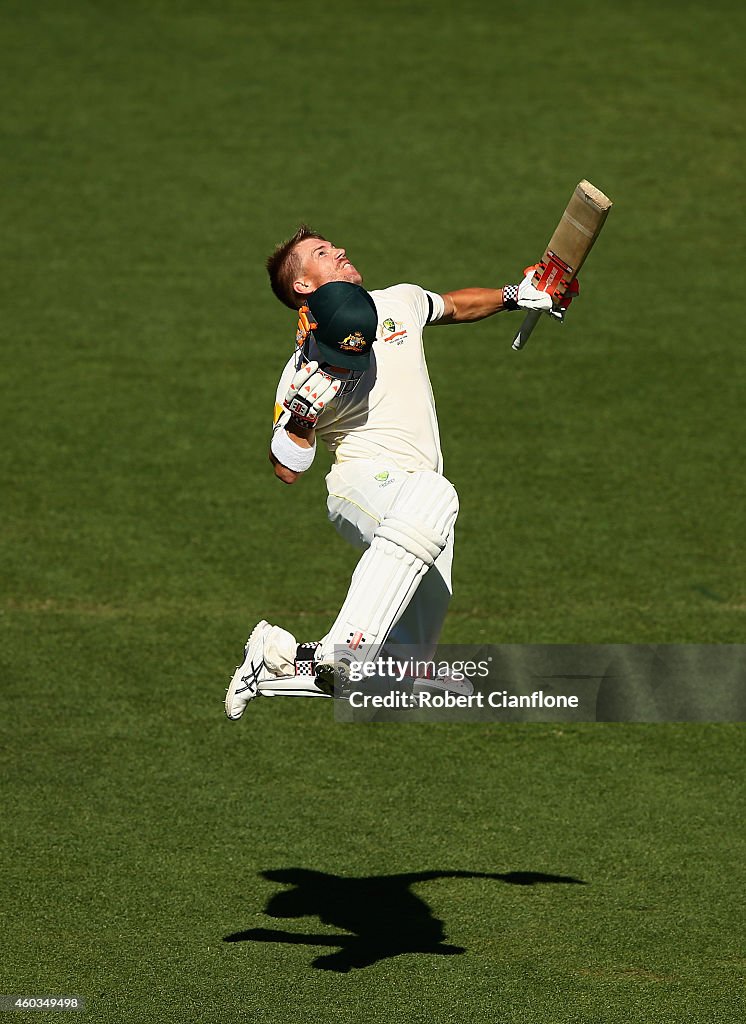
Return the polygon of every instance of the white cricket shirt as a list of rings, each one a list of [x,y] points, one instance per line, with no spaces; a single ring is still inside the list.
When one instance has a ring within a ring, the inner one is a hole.
[[[435,405],[423,348],[423,327],[436,321],[444,314],[443,297],[411,284],[399,284],[386,289],[370,292],[378,313],[377,337],[373,345],[370,366],[352,394],[340,397],[331,402],[318,419],[316,434],[340,463],[357,459],[375,460],[405,470],[442,470],[442,458]],[[288,360],[278,385],[275,410],[275,429],[286,424],[290,416],[281,406],[296,369],[297,353]]]

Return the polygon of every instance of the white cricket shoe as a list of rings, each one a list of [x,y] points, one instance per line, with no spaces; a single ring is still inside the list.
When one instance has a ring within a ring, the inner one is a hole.
[[[240,719],[248,703],[257,696],[260,678],[267,675],[264,665],[264,647],[266,636],[272,628],[266,620],[261,620],[253,629],[245,645],[243,662],[236,668],[225,696],[225,714],[231,721]]]

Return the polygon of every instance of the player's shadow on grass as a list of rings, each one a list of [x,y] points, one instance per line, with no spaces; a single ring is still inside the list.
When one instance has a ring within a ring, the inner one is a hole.
[[[435,917],[427,903],[409,888],[415,884],[443,878],[487,879],[515,885],[559,884],[586,884],[577,878],[531,872],[487,873],[464,871],[433,871],[366,877],[345,877],[303,868],[290,868],[261,872],[265,879],[293,887],[274,894],[267,903],[265,914],[275,918],[318,917],[322,923],[344,930],[347,934],[308,934],[261,928],[251,929],[224,936],[224,942],[277,942],[314,946],[340,947],[338,951],[316,957],[311,964],[316,968],[344,973],[354,968],[368,967],[379,961],[407,953],[453,955],[465,952],[463,947],[446,944],[443,922]]]

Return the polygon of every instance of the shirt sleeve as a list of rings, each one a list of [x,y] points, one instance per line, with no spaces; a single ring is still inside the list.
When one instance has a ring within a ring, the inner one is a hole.
[[[428,303],[429,314],[425,324],[430,324],[440,320],[445,311],[445,303],[442,295],[426,290],[425,293]]]
[[[407,305],[413,313],[421,328],[440,319],[445,311],[445,305],[442,295],[413,284],[398,284],[387,289],[382,294],[390,296]]]

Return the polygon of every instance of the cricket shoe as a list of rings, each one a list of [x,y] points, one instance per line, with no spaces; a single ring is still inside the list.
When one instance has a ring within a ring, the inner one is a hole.
[[[296,639],[287,631],[262,619],[253,629],[244,649],[244,660],[235,671],[225,696],[225,714],[231,720],[237,720],[242,717],[247,704],[257,696],[283,696],[328,697],[332,695],[322,679],[317,679],[318,666],[315,658],[318,642],[297,644]]]
[[[268,676],[264,663],[264,646],[266,637],[272,628],[266,620],[261,620],[253,629],[245,645],[243,662],[236,668],[225,696],[225,714],[231,720],[237,720],[241,718],[248,703],[258,695],[260,681]]]

